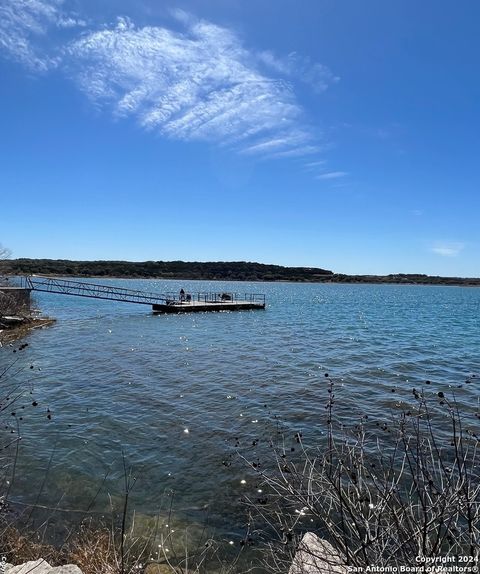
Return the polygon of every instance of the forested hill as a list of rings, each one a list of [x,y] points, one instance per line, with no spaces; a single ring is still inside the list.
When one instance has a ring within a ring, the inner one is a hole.
[[[90,276],[101,277],[184,279],[219,280],[252,281],[319,281],[324,277],[332,276],[332,272],[324,269],[297,267],[293,268],[249,262],[210,262],[156,261],[138,262],[116,261],[80,261],[37,259],[17,259],[4,261],[0,268],[6,273],[23,275],[36,274],[86,277]]]
[[[146,278],[248,281],[281,281],[304,282],[422,284],[480,286],[480,278],[439,277],[420,274],[393,274],[381,276],[369,275],[346,275],[319,268],[303,267],[287,267],[248,262],[210,262],[156,261],[138,262],[116,261],[81,261],[38,259],[27,259],[0,260],[0,273],[18,275],[40,274],[62,276],[92,277]]]

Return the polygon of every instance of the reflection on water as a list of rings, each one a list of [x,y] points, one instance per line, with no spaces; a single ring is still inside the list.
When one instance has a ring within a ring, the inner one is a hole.
[[[472,288],[363,285],[259,284],[125,280],[101,280],[129,288],[163,292],[168,290],[266,292],[268,307],[266,311],[152,316],[148,307],[38,293],[35,298],[44,312],[59,319],[53,327],[32,334],[18,364],[35,367],[16,376],[33,382],[37,406],[24,414],[20,460],[13,495],[21,502],[35,501],[48,467],[50,475],[41,492],[41,502],[46,506],[75,509],[93,508],[107,510],[109,492],[115,505],[121,500],[122,451],[138,478],[131,500],[138,512],[150,515],[166,509],[166,492],[179,514],[196,522],[209,521],[226,545],[239,539],[245,521],[237,500],[246,492],[258,491],[258,482],[232,453],[245,448],[251,457],[259,456],[279,426],[287,436],[302,432],[305,443],[319,442],[325,430],[326,371],[338,382],[338,414],[347,417],[368,413],[372,423],[385,421],[391,411],[410,396],[412,387],[421,388],[428,378],[431,392],[455,388],[459,402],[472,406],[478,403],[478,378],[465,385],[468,375],[480,371],[478,354],[480,290]],[[0,367],[12,359],[9,348],[0,351]]]

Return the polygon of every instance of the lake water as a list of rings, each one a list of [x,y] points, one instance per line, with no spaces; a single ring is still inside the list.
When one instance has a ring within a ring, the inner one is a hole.
[[[206,520],[215,528],[220,542],[241,540],[245,518],[238,498],[258,487],[248,468],[233,453],[244,448],[252,459],[275,432],[278,423],[288,438],[301,431],[306,442],[317,443],[325,433],[326,371],[337,382],[339,411],[352,419],[368,412],[371,421],[385,422],[398,404],[411,395],[412,387],[433,393],[455,390],[459,403],[478,409],[479,382],[470,375],[480,373],[480,288],[424,286],[196,282],[136,280],[103,280],[97,282],[150,291],[229,291],[266,293],[268,309],[261,311],[153,316],[146,306],[39,293],[34,296],[43,312],[58,319],[54,326],[34,332],[26,340],[30,347],[17,355],[22,372],[11,371],[10,381],[34,386],[20,404],[25,406],[21,429],[23,437],[12,496],[18,501],[60,509],[108,509],[108,492],[115,505],[120,499],[122,484],[122,451],[137,480],[131,500],[140,516],[167,511],[173,497],[173,508],[184,521],[199,524]],[[9,348],[0,350],[0,369],[14,358]],[[49,478],[42,487],[46,468],[50,467]],[[31,397],[39,406],[31,407]]]

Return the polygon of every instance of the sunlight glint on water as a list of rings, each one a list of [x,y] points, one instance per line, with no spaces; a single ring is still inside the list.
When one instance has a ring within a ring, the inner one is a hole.
[[[237,530],[242,522],[237,500],[246,489],[259,487],[239,462],[229,457],[237,444],[252,454],[271,437],[279,420],[287,433],[301,431],[305,441],[317,442],[325,431],[326,371],[341,385],[339,411],[351,417],[365,413],[382,422],[396,403],[429,378],[432,392],[462,385],[457,391],[458,401],[472,405],[478,402],[478,379],[465,386],[465,378],[480,371],[478,352],[480,290],[474,288],[362,285],[268,284],[102,280],[106,283],[159,292],[167,290],[266,292],[268,305],[267,311],[152,316],[149,307],[37,293],[36,300],[45,313],[59,319],[54,327],[32,334],[22,361],[36,365],[31,374],[38,409],[23,421],[22,459],[15,494],[19,500],[30,500],[54,449],[51,479],[42,496],[45,503],[56,504],[63,495],[61,506],[85,508],[109,467],[106,491],[117,494],[123,451],[139,476],[133,500],[138,512],[155,512],[161,505],[166,491],[175,490],[175,505],[186,515],[194,516],[210,505],[210,522],[226,535]],[[7,348],[0,355],[2,365],[12,360]],[[52,421],[45,419],[46,408],[52,410]],[[99,497],[99,508],[107,500]]]

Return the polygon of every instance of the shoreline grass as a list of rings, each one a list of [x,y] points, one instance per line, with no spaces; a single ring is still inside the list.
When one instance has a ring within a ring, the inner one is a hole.
[[[251,466],[260,478],[263,492],[262,497],[245,500],[257,530],[266,540],[265,562],[268,572],[286,572],[293,559],[297,547],[306,531],[312,532],[331,543],[345,565],[360,572],[373,565],[382,568],[415,565],[418,556],[431,562],[446,557],[460,562],[466,557],[478,566],[480,550],[480,446],[478,430],[478,412],[462,412],[453,392],[451,397],[440,391],[435,397],[428,397],[413,388],[412,404],[392,416],[389,424],[375,431],[367,423],[368,415],[354,423],[353,412],[349,423],[336,415],[336,385],[327,375],[328,398],[325,410],[325,435],[322,446],[305,444],[301,434],[296,435],[297,450],[294,454],[282,444],[273,448],[275,464],[270,468]]]

